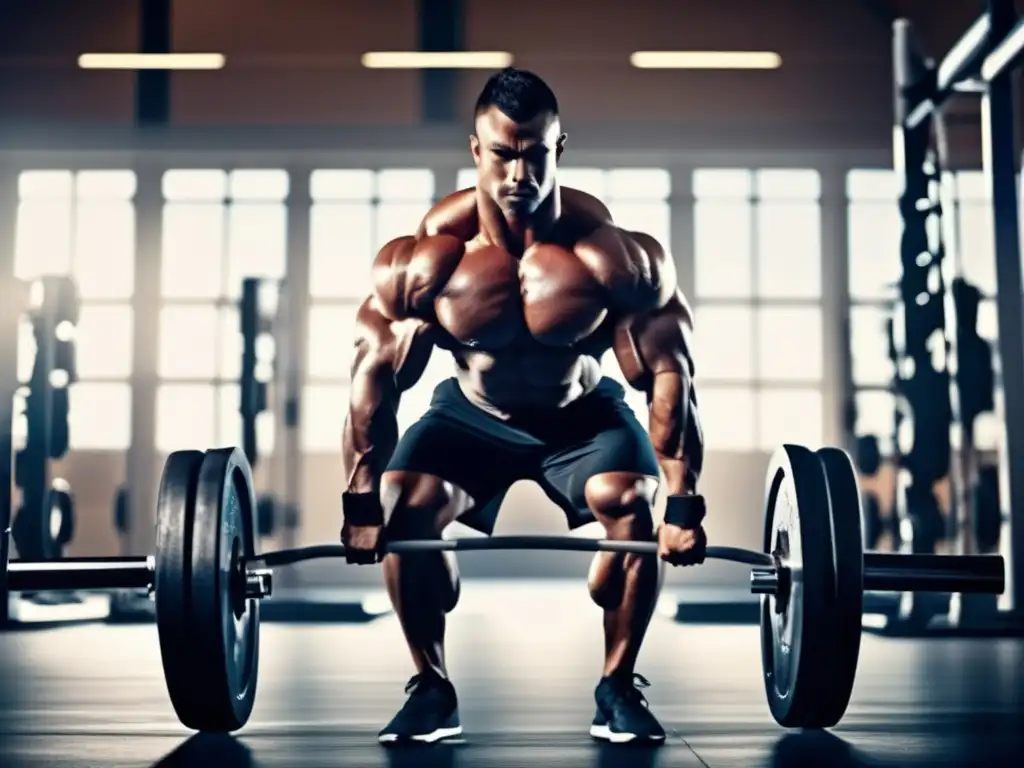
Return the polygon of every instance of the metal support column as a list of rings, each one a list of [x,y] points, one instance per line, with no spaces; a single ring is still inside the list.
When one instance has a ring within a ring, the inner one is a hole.
[[[7,623],[9,612],[9,594],[6,587],[10,547],[13,495],[13,447],[12,440],[14,395],[18,386],[17,368],[18,319],[20,312],[22,295],[14,275],[15,235],[18,202],[16,173],[0,167],[0,284],[3,288],[3,298],[0,302],[0,627]]]
[[[997,310],[1005,434],[1000,451],[1000,476],[1003,522],[1000,540],[1000,552],[1006,561],[1007,587],[999,602],[999,609],[1015,622],[1024,621],[1024,468],[1024,285],[1022,281],[1021,252],[1018,200],[1015,185],[1014,106],[1014,82],[1012,70],[1003,70],[992,79],[982,100],[983,167],[991,191],[998,291]],[[1011,29],[1016,18],[1012,0],[990,0],[989,9],[992,16],[993,35],[1002,37]]]
[[[840,446],[852,454],[854,450],[854,434],[846,429],[845,418],[854,400],[850,331],[851,304],[849,291],[848,226],[845,186],[847,169],[837,166],[822,169],[821,224],[821,254],[822,262],[821,281],[824,349],[823,401],[825,417],[823,438],[826,444]]]
[[[934,553],[936,542],[945,537],[945,526],[934,485],[948,474],[950,463],[950,418],[949,379],[944,347],[944,287],[941,277],[942,247],[931,235],[931,218],[937,215],[937,161],[933,147],[933,120],[930,114],[911,129],[903,124],[914,105],[932,88],[936,71],[928,65],[910,23],[902,19],[894,25],[893,54],[895,91],[894,166],[901,179],[900,212],[903,225],[900,247],[901,271],[898,302],[893,319],[893,345],[897,363],[896,383],[902,428],[898,448],[900,459],[896,505],[900,522],[901,552]],[[936,613],[946,610],[943,606],[923,601],[921,596],[908,591],[901,596],[899,619],[921,627]]]
[[[285,390],[282,397],[275,397],[275,401],[285,407],[275,412],[275,454],[279,454],[283,486],[273,490],[280,495],[281,507],[288,513],[281,523],[278,545],[283,548],[295,548],[303,510],[304,456],[302,445],[302,398],[308,362],[310,291],[310,268],[312,203],[310,186],[311,168],[289,168],[290,182],[287,203],[287,261],[284,300],[287,304],[288,326],[279,330],[288,336],[284,344],[285,358],[276,362],[283,367],[283,375],[276,380],[282,382]],[[279,586],[294,586],[295,576],[293,570],[284,570],[278,577]]]
[[[138,180],[135,201],[136,230],[135,239],[135,280],[132,299],[133,321],[133,361],[131,383],[131,440],[126,459],[126,480],[129,516],[122,544],[122,553],[126,555],[142,555],[152,552],[155,546],[155,513],[159,474],[156,438],[159,332],[161,281],[163,203],[161,187],[162,171],[157,167],[138,165],[136,171]]]

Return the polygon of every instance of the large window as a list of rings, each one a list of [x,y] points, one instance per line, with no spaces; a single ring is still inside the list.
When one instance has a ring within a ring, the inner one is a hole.
[[[71,275],[78,287],[82,305],[76,336],[78,380],[70,389],[70,449],[125,451],[130,443],[131,390],[128,382],[132,367],[133,317],[130,303],[134,287],[136,177],[132,170],[48,170],[21,172],[18,182],[19,192],[15,239],[15,274],[24,281],[47,275]],[[21,324],[18,358],[18,375],[21,382],[29,379],[36,349],[29,322]],[[20,438],[24,436],[25,424],[22,419],[15,427]]]
[[[786,441],[817,445],[823,441],[823,325],[821,303],[821,251],[820,176],[815,170],[697,169],[692,177],[695,200],[695,336],[698,396],[709,449],[740,451],[769,450]]]
[[[901,271],[900,243],[902,228],[898,207],[901,180],[892,169],[855,169],[848,174],[846,186],[848,202],[850,316],[852,372],[857,413],[855,434],[877,436],[886,452],[891,451],[894,428],[895,399],[889,390],[894,371],[889,352],[886,323],[896,298]],[[943,206],[943,237],[950,268],[946,274],[960,274],[980,288],[985,297],[979,312],[979,333],[993,342],[997,337],[995,303],[996,279],[991,206],[983,174],[979,170],[944,173],[941,190]],[[995,440],[991,424],[979,420],[977,439],[982,445]]]
[[[238,305],[243,277],[280,279],[285,275],[287,218],[285,201],[290,183],[286,171],[273,169],[232,170],[167,170],[162,183],[164,200],[161,281],[160,337],[158,354],[157,447],[164,452],[199,445],[239,445],[241,440],[240,392],[241,342]],[[273,414],[266,412],[257,417],[257,439],[262,452],[273,447]]]
[[[419,168],[377,169],[324,169],[313,171],[310,181],[312,201],[310,271],[311,303],[309,325],[308,381],[304,398],[303,443],[307,451],[336,452],[340,447],[341,431],[348,403],[348,386],[353,350],[356,310],[371,291],[371,264],[380,247],[396,237],[413,234],[435,198],[433,171]],[[422,379],[402,398],[399,414],[399,428],[404,430],[426,410],[433,387],[453,372],[450,354],[436,350]]]

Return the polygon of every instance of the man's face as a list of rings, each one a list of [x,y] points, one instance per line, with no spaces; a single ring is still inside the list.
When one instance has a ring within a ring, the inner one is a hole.
[[[554,189],[556,164],[561,155],[565,139],[561,133],[558,117],[546,112],[525,123],[517,123],[493,106],[476,119],[476,134],[471,137],[471,148],[478,173],[478,187],[492,198],[505,213],[517,216],[529,216]]]

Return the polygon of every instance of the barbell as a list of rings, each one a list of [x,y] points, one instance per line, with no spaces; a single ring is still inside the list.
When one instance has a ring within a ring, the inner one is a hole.
[[[150,589],[154,596],[163,669],[169,696],[180,722],[195,731],[228,732],[243,728],[252,712],[257,687],[259,646],[259,601],[272,593],[272,568],[319,558],[344,556],[344,545],[326,544],[256,554],[256,500],[250,466],[239,449],[172,452],[164,465],[158,497],[156,555],[147,557],[71,559],[51,562],[10,562],[5,578],[10,591]],[[860,499],[854,468],[847,454],[832,447],[816,451],[786,444],[773,455],[766,476],[763,552],[709,545],[706,557],[751,565],[750,589],[761,596],[761,640],[764,685],[772,716],[783,727],[822,728],[834,726],[844,715],[853,687],[859,652],[864,590],[1002,593],[1005,583],[1004,562],[999,556],[955,556],[864,553],[861,536]],[[656,555],[656,541],[617,541],[545,536],[507,536],[476,539],[389,542],[388,552],[528,549],[627,552]]]

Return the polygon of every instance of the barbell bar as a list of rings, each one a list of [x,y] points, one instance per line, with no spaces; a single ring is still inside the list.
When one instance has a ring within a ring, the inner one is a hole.
[[[864,591],[912,591],[1002,593],[1006,584],[1003,558],[996,556],[960,556],[878,553],[864,553]],[[388,553],[447,551],[511,550],[548,550],[594,552],[602,551],[657,555],[658,542],[602,540],[556,536],[534,536],[526,535],[483,538],[402,541],[389,543],[385,548]],[[769,554],[737,547],[712,545],[706,548],[705,558],[754,566],[751,573],[751,592],[757,594],[775,594],[760,585],[764,576],[786,568],[786,564]],[[284,566],[315,559],[345,557],[345,545],[329,544],[273,551],[257,555],[247,562],[271,568]]]
[[[165,463],[158,497],[156,554],[148,557],[71,559],[49,562],[0,562],[8,591],[34,591],[148,589],[154,595],[165,680],[173,706],[183,724],[197,731],[235,731],[246,724],[254,703],[258,674],[260,599],[272,594],[272,568],[322,558],[345,557],[343,544],[325,544],[256,554],[256,501],[251,469],[240,449],[172,452]],[[858,659],[864,590],[1002,593],[1006,584],[1002,557],[872,553],[863,552],[858,483],[850,457],[838,449],[815,450],[788,444],[774,453],[766,475],[763,552],[727,546],[708,546],[705,557],[749,565],[751,592],[761,595],[761,641],[765,691],[773,718],[784,727],[823,728],[837,724],[849,703]],[[657,543],[546,536],[507,536],[501,537],[388,542],[387,552],[510,550],[609,551],[656,555]]]
[[[1001,557],[982,555],[962,556],[865,552],[864,557],[864,591],[906,591],[961,592],[1001,594],[1005,585],[1004,561]],[[152,590],[154,586],[155,556],[127,558],[69,558],[58,561],[14,561],[9,564],[8,589],[13,592],[57,591],[110,591],[124,589]],[[482,538],[399,541],[386,544],[387,553],[499,550],[609,552],[657,554],[657,542],[602,540],[557,536],[536,536],[526,535]],[[734,562],[752,566],[750,586],[753,594],[774,595],[778,571],[787,567],[768,554],[731,546],[707,546],[706,559]],[[277,568],[318,559],[345,557],[345,546],[340,544],[322,544],[261,553],[245,561],[245,566],[257,575],[263,575],[263,568]]]

